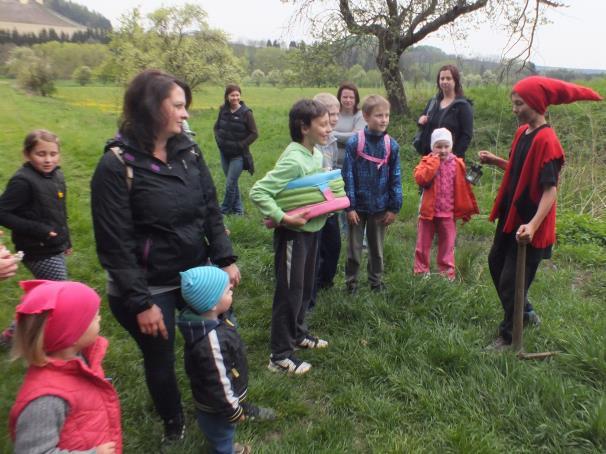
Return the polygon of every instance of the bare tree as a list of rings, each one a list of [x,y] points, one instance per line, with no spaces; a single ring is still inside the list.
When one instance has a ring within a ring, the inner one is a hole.
[[[298,7],[295,19],[298,23],[303,18],[311,23],[313,35],[320,40],[338,42],[350,36],[366,37],[371,36],[375,38],[377,44],[376,59],[393,112],[401,114],[409,114],[408,105],[399,66],[400,57],[406,49],[421,41],[430,34],[446,26],[453,27],[450,31],[461,36],[465,34],[461,20],[464,16],[468,20],[467,24],[484,19],[500,21],[511,31],[511,38],[506,52],[516,52],[516,58],[528,59],[537,25],[542,21],[544,8],[563,6],[558,2],[547,0],[331,0],[292,0]]]

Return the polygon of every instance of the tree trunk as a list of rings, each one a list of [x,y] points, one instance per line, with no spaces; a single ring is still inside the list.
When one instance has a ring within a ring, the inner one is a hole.
[[[380,37],[376,62],[381,75],[387,93],[387,97],[391,105],[391,112],[396,114],[409,116],[410,112],[408,106],[402,78],[399,68],[399,63],[400,53],[395,48],[395,44],[385,43],[385,39]]]

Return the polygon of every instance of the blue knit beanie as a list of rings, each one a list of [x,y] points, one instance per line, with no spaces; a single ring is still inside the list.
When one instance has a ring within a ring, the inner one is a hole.
[[[199,266],[180,273],[181,277],[181,293],[186,303],[195,310],[200,313],[206,312],[212,309],[217,305],[229,282],[229,276],[225,271],[213,266]]]

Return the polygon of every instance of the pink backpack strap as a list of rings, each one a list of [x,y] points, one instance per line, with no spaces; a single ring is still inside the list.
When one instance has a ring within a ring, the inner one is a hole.
[[[363,153],[365,145],[365,137],[364,130],[362,129],[358,131],[357,136],[358,134],[357,151],[357,156],[363,156],[364,153]]]
[[[384,165],[388,163],[391,151],[391,145],[390,136],[387,134],[384,135],[385,157],[382,159],[377,158],[364,153],[365,137],[364,130],[358,130],[357,156],[375,163],[377,164],[377,168],[380,169]]]

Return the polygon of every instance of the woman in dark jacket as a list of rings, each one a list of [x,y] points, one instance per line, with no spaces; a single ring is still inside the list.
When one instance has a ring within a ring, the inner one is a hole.
[[[183,438],[184,422],[174,365],[175,309],[184,307],[180,292],[180,272],[210,261],[226,271],[234,285],[239,284],[240,276],[230,242],[226,235],[212,179],[198,147],[182,130],[182,122],[188,118],[187,109],[191,102],[191,90],[185,83],[168,74],[155,70],[147,70],[136,76],[126,90],[119,134],[120,139],[109,142],[94,174],[91,185],[91,202],[98,257],[108,274],[108,300],[113,315],[135,340],[143,354],[146,382],[156,409],[164,421],[164,441]]]
[[[224,103],[220,108],[218,118],[213,128],[216,142],[220,151],[222,167],[226,178],[225,196],[221,208],[222,214],[230,214],[243,215],[243,208],[238,184],[238,180],[243,170],[249,170],[252,175],[254,168],[253,162],[249,147],[258,137],[255,121],[251,110],[240,100],[241,92],[240,86],[233,84],[228,84],[225,90]]]
[[[423,130],[419,152],[424,156],[431,152],[430,142],[431,134],[437,128],[446,127],[453,135],[453,153],[458,157],[463,158],[473,136],[473,113],[471,101],[464,97],[463,89],[460,80],[460,74],[455,65],[445,65],[440,68],[436,81],[439,91],[436,96],[430,99],[418,120],[418,124]]]

